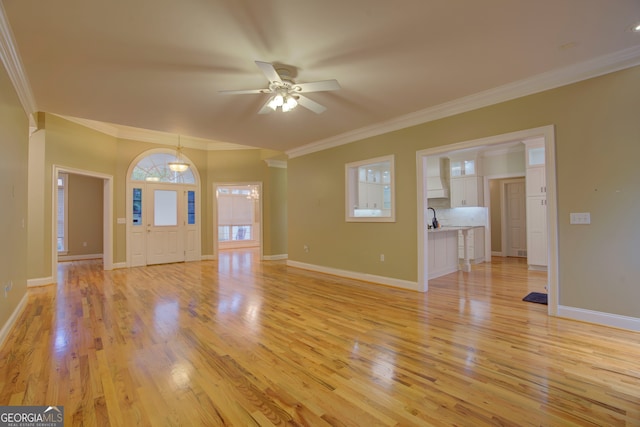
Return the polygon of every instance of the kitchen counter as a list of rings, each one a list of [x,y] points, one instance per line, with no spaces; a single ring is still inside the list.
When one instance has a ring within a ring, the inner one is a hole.
[[[434,233],[450,231],[460,231],[467,230],[475,228],[482,227],[483,226],[444,226],[437,229],[428,229],[429,234],[430,233]]]
[[[435,229],[428,229],[428,234],[433,237],[427,237],[430,242],[428,249],[435,252],[429,254],[429,272],[428,277],[430,279],[459,270],[467,272],[471,271],[471,263],[469,257],[469,235],[468,231],[477,228],[485,228],[482,226],[445,226]],[[462,232],[464,243],[464,254],[461,265],[458,261],[457,248],[458,232]],[[441,261],[437,258],[441,258],[440,254],[445,254]],[[455,249],[450,248],[454,245],[455,241]],[[452,264],[455,258],[455,266]]]

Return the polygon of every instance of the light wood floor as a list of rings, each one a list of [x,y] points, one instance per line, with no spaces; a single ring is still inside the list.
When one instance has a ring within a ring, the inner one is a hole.
[[[472,273],[456,273],[431,281],[429,293],[421,294],[289,268],[282,262],[258,262],[252,252],[222,253],[220,260],[102,272],[99,261],[60,263],[60,285],[30,290],[28,306],[0,352],[0,405],[64,405],[66,426],[175,426],[260,425],[359,426],[394,425],[609,426],[640,425],[640,334],[546,316],[546,306],[520,301],[530,291],[544,291],[545,274],[528,271],[521,260],[495,258],[494,263],[474,266]]]

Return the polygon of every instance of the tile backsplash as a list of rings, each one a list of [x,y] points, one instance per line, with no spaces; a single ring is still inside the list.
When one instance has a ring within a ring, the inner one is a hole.
[[[439,223],[443,226],[487,226],[487,218],[488,208],[484,207],[443,208],[434,207],[436,212]],[[426,218],[426,223],[430,223],[433,217],[433,213],[430,209],[425,212]]]

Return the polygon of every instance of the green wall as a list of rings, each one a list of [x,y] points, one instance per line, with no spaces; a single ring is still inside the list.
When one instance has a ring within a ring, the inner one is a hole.
[[[16,311],[26,293],[27,275],[27,219],[28,152],[29,122],[11,82],[6,73],[4,67],[0,67],[0,145],[2,152],[0,159],[0,198],[2,205],[0,212],[0,234],[4,243],[0,246],[0,343],[9,331],[5,328],[9,319]],[[12,282],[12,289],[5,295],[5,287]]]
[[[53,165],[113,176],[114,180],[113,251],[113,263],[126,263],[126,226],[117,222],[117,218],[126,218],[126,192],[127,174],[129,167],[136,157],[151,149],[176,147],[113,137],[72,122],[52,114],[38,113],[40,129],[32,140],[31,148],[34,153],[34,159],[43,158],[39,168],[31,170],[29,174],[35,188],[40,188],[29,201],[30,223],[35,223],[34,234],[29,236],[29,241],[34,250],[29,252],[29,264],[28,277],[35,280],[50,277],[52,273],[52,200],[51,196]],[[183,152],[195,165],[201,180],[201,236],[203,256],[213,255],[212,200],[214,182],[263,182],[265,195],[271,205],[280,202],[286,193],[286,180],[273,180],[272,169],[267,166],[264,160],[270,158],[283,158],[282,153],[261,149],[213,151],[189,148],[184,148]],[[287,251],[281,243],[286,240],[287,227],[279,220],[271,217],[271,212],[278,216],[283,211],[276,208],[265,213],[264,223],[272,226],[263,242],[265,255],[276,255],[271,250]]]
[[[640,228],[636,225],[640,208],[640,169],[636,165],[640,152],[640,66],[600,77],[367,139],[289,160],[289,260],[417,282],[417,240],[416,151],[424,149],[555,124],[559,230],[559,305],[640,318],[640,286],[637,279],[640,275],[640,264],[634,255],[640,252]],[[397,223],[346,223],[344,219],[344,164],[388,154],[395,154]],[[592,223],[588,226],[568,225],[569,212],[590,212]],[[385,253],[385,262],[378,261],[381,253]],[[309,252],[304,252],[303,245],[309,245]]]

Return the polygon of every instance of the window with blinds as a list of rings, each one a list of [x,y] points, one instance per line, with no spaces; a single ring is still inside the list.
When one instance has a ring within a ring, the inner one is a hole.
[[[242,241],[253,240],[252,231],[254,221],[255,199],[251,198],[251,189],[228,187],[219,189],[217,194],[218,204],[218,238],[220,242],[233,241]]]
[[[68,190],[68,175],[60,172],[57,179],[57,251],[64,254],[67,250],[67,216],[68,196],[67,198]]]

